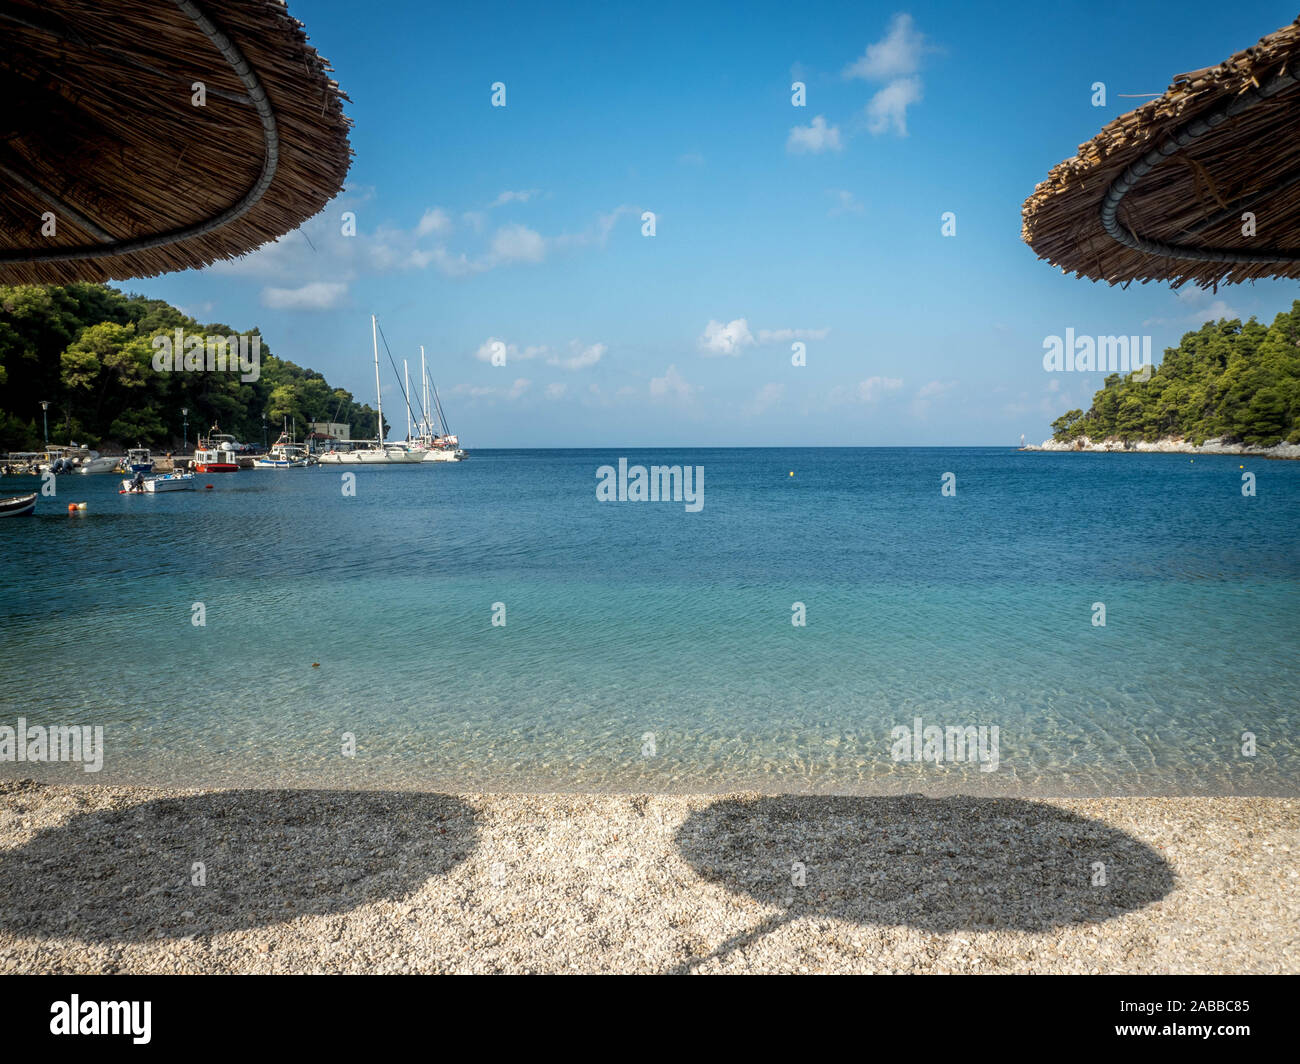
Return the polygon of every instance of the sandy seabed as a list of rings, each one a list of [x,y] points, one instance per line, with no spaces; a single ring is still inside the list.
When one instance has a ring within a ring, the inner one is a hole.
[[[356,791],[165,790],[134,787],[67,786],[0,780],[0,973],[602,972],[1268,973],[1300,971],[1300,798],[1132,798],[1059,800],[906,795],[886,797],[435,794]]]

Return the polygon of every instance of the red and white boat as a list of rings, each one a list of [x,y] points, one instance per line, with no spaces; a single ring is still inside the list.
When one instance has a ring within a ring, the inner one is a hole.
[[[194,455],[193,468],[197,473],[231,473],[238,472],[240,468],[237,459],[238,444],[233,436],[217,433],[215,424],[207,440],[200,440]]]

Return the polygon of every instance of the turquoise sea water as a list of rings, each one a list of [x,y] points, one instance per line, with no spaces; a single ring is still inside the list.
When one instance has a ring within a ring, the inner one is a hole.
[[[617,449],[596,451],[475,451],[468,463],[356,470],[356,497],[344,497],[338,467],[206,476],[214,490],[154,497],[118,496],[116,477],[64,477],[33,519],[0,521],[0,725],[102,724],[107,758],[98,775],[71,764],[0,763],[0,776],[83,782],[513,790],[789,791],[1026,794],[1299,794],[1300,463],[1176,455],[1035,454],[1003,449]],[[596,501],[597,467],[618,461],[704,466],[706,506]],[[999,767],[892,760],[891,730],[919,717],[926,725],[999,727]],[[1257,475],[1257,496],[1242,497],[1240,465]],[[0,495],[32,489],[33,479],[5,478]],[[940,494],[943,473],[956,473],[956,497]],[[356,736],[356,757],[341,755],[343,732]],[[807,626],[791,625],[794,602],[805,604]],[[1243,732],[1255,735],[1256,756],[1242,756]],[[206,627],[191,624],[195,602],[205,606]],[[1096,602],[1105,603],[1106,627],[1093,626]],[[505,626],[493,626],[494,603],[505,603]],[[67,502],[87,501],[85,514],[68,517]]]

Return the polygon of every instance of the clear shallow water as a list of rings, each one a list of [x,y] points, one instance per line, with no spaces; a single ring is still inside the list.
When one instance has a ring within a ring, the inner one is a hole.
[[[338,468],[203,477],[214,491],[122,498],[115,477],[65,477],[34,519],[0,521],[0,724],[103,724],[107,749],[104,769],[0,762],[0,776],[84,782],[514,790],[792,791],[1029,794],[1300,794],[1296,652],[1300,627],[1300,464],[1172,455],[1023,454],[1004,449],[668,449],[648,451],[476,451],[465,464],[357,470],[357,497],[342,496]],[[623,456],[633,462],[705,466],[705,509],[687,514],[682,503],[597,503],[596,468]],[[890,730],[919,716],[926,724],[999,727],[999,767],[892,761]],[[1241,464],[1258,475],[1258,497],[1241,497]],[[957,473],[957,497],[941,497],[940,476]],[[1257,756],[1240,756],[1242,732],[1256,734]],[[791,626],[791,603],[806,604],[807,627]],[[356,735],[357,757],[341,757],[341,733]],[[26,490],[35,481],[6,478],[0,495]],[[205,603],[207,627],[191,625],[192,603]],[[1105,602],[1107,626],[1092,626],[1092,603]],[[491,625],[494,602],[506,603],[506,626]],[[85,500],[89,511],[69,518],[66,502]]]

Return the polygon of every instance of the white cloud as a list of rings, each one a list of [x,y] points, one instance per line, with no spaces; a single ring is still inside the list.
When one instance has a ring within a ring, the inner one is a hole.
[[[634,209],[625,205],[596,216],[584,232],[551,237],[522,225],[511,224],[489,231],[484,211],[468,211],[455,216],[445,207],[429,207],[409,229],[375,221],[373,229],[364,227],[372,217],[364,199],[350,198],[346,191],[330,208],[293,231],[236,260],[223,260],[208,267],[213,273],[260,280],[282,286],[263,295],[267,306],[327,298],[328,289],[306,290],[309,284],[347,285],[363,276],[432,269],[449,278],[464,278],[513,264],[537,264],[546,261],[553,248],[603,245],[618,219]],[[356,235],[345,235],[340,220],[344,211],[356,212]],[[452,246],[448,238],[458,232],[465,247]],[[305,290],[301,297],[291,294],[300,288]],[[516,202],[526,193],[514,192]]]
[[[949,381],[933,380],[922,386],[917,392],[917,398],[924,399],[932,398],[945,393],[957,386],[958,382],[950,380]]]
[[[1245,321],[1246,315],[1220,298],[1211,298],[1211,291],[1191,285],[1187,285],[1175,291],[1173,295],[1181,310],[1186,309],[1186,313],[1174,318],[1154,317],[1143,320],[1142,327],[1157,325],[1181,325],[1194,324],[1199,326],[1208,321],[1240,319]]]
[[[546,385],[545,394],[548,399],[555,400],[562,398],[565,394],[567,390],[567,384],[562,382],[557,382]]]
[[[865,111],[868,128],[872,134],[879,135],[891,129],[900,136],[907,136],[906,111],[909,106],[920,101],[922,97],[922,85],[919,77],[910,77],[894,81],[877,92],[867,106]]]
[[[844,77],[886,83],[873,96],[864,111],[867,127],[874,136],[891,130],[900,136],[907,136],[906,120],[907,108],[923,99],[922,81],[918,75],[923,54],[933,50],[924,36],[915,27],[912,16],[901,12],[892,19],[888,33],[884,38],[868,46],[864,54],[843,71]]]
[[[714,320],[710,320],[698,342],[701,349],[708,355],[738,356],[743,348],[751,345],[755,342],[745,318],[740,318],[725,324]]]
[[[527,393],[531,385],[531,381],[526,378],[517,378],[508,389],[490,386],[462,384],[452,387],[446,394],[457,396],[464,396],[474,399],[483,399],[492,400],[503,399],[509,401],[517,400]]]
[[[298,288],[285,288],[267,287],[262,290],[262,302],[264,306],[274,309],[303,310],[327,310],[338,306],[347,292],[348,284],[327,282],[310,282]]]
[[[904,383],[901,379],[874,376],[860,382],[857,387],[858,398],[864,402],[870,403],[875,401],[885,394],[900,389]]]
[[[539,189],[514,191],[508,190],[501,192],[489,206],[489,210],[510,203],[525,203],[539,194]]]
[[[661,399],[677,399],[688,400],[692,398],[694,390],[680,374],[675,365],[669,365],[663,377],[652,378],[649,383],[649,390],[652,398]],[[625,391],[621,389],[619,395]]]
[[[431,234],[442,235],[450,232],[453,226],[450,216],[440,208],[435,207],[427,209],[416,226],[416,236],[423,236]]]
[[[839,151],[843,147],[838,126],[828,126],[824,116],[817,115],[810,126],[796,126],[791,128],[786,145],[787,152],[794,154],[819,154],[825,151]]]
[[[490,260],[495,264],[500,263],[525,262],[537,263],[542,261],[545,256],[545,240],[539,233],[523,225],[515,224],[498,229],[492,240]]]
[[[491,363],[495,354],[503,348],[498,345],[503,345],[507,366],[513,361],[528,360],[547,354],[549,349],[546,345],[531,346],[520,348],[517,344],[507,342],[500,338],[493,336],[489,336],[474,353],[474,357],[481,361]]]
[[[885,38],[868,46],[863,56],[844,69],[844,77],[878,81],[884,81],[915,73],[919,67],[921,56],[928,48],[924,36],[916,30],[911,14],[900,13],[895,15]]]
[[[548,364],[570,370],[577,370],[592,366],[599,362],[608,349],[604,343],[596,343],[583,348],[576,342],[570,346],[577,352],[569,358],[563,358],[557,355],[548,359]]]
[[[850,190],[828,190],[829,194],[835,197],[836,202],[828,212],[828,216],[833,217],[840,215],[852,213],[863,213],[864,205],[858,200]]]
[[[822,340],[830,333],[830,328],[811,329],[785,328],[773,330],[759,330],[757,340],[758,344],[784,343],[796,340]]]
[[[595,223],[581,232],[561,234],[552,241],[559,247],[605,246],[619,218],[629,214],[639,216],[641,212],[640,208],[629,205],[621,205],[610,212],[598,215]]]

